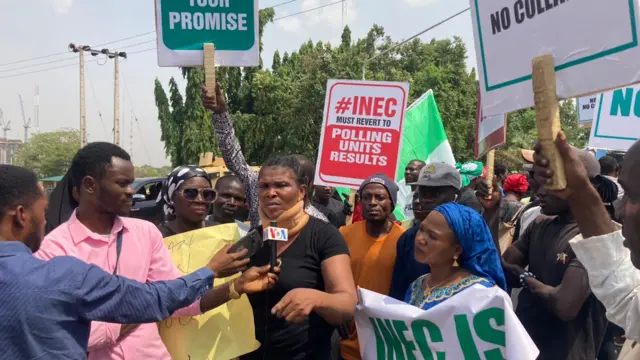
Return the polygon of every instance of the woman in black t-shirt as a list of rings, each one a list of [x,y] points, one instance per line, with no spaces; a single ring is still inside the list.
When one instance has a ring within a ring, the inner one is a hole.
[[[262,345],[256,352],[242,356],[242,360],[265,359],[292,360],[312,359],[325,360],[330,358],[330,339],[335,326],[342,324],[354,315],[357,298],[347,246],[338,230],[329,224],[311,217],[303,211],[307,202],[307,184],[311,181],[301,168],[298,160],[291,156],[271,158],[261,168],[258,181],[259,211],[263,227],[268,226],[271,221],[276,221],[279,227],[288,228],[288,242],[276,242],[278,255],[281,262],[279,280],[270,291],[249,295],[254,314],[256,337]],[[271,243],[268,243],[251,258],[251,265],[258,266],[269,264]]]

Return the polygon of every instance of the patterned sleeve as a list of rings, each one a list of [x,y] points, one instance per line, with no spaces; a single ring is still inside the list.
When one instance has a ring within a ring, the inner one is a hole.
[[[228,112],[220,114],[213,114],[212,119],[219,147],[226,165],[243,183],[245,187],[247,200],[251,205],[249,216],[252,226],[258,226],[260,222],[258,211],[258,196],[257,192],[258,174],[252,170],[244,157],[239,143],[236,137],[232,122]]]

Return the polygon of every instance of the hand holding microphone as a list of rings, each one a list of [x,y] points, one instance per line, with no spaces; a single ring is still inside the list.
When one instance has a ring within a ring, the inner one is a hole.
[[[288,239],[288,230],[285,228],[281,228],[277,227],[277,222],[271,220],[269,227],[264,229],[263,238],[265,241],[269,240],[270,250],[270,262],[271,272],[274,272],[274,268],[278,265],[277,242],[282,241],[286,242]]]

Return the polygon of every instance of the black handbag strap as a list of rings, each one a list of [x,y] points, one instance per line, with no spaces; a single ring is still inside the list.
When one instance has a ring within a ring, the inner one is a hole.
[[[116,275],[117,273],[122,246],[123,232],[122,228],[117,234],[116,243],[116,253],[117,251],[115,269],[114,267],[113,275]]]

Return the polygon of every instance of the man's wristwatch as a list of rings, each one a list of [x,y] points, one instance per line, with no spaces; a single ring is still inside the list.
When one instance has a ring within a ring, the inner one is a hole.
[[[242,296],[236,291],[235,286],[235,281],[231,281],[229,288],[229,295],[230,299],[235,300],[239,299]]]

